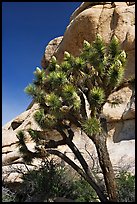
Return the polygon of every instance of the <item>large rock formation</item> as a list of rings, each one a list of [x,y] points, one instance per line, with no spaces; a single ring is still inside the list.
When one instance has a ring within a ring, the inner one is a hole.
[[[54,55],[55,50],[57,49],[63,38],[63,36],[59,37],[58,37],[50,41],[47,46],[45,50],[45,52],[43,58],[41,62],[41,66],[44,68],[46,68],[47,64],[48,65],[52,55]]]
[[[54,56],[55,55],[59,61],[62,61],[64,55],[64,51],[68,51],[75,56],[79,55],[80,51],[82,48],[84,39],[91,43],[95,38],[96,34],[99,33],[103,38],[106,43],[108,43],[114,34],[116,35],[119,40],[121,44],[122,49],[124,49],[128,55],[128,59],[127,68],[125,73],[125,77],[134,76],[135,65],[134,60],[135,62],[135,6],[134,2],[130,3],[122,2],[84,2],[72,15],[70,18],[70,23],[67,27],[63,38],[61,42],[57,48],[54,52]],[[43,62],[41,66],[46,67]],[[45,58],[46,60],[46,55]]]
[[[72,14],[70,24],[69,24],[63,37],[56,38],[49,42],[48,46],[46,48],[42,61],[42,67],[46,68],[52,55],[55,55],[60,62],[63,58],[63,54],[65,50],[71,53],[75,56],[79,54],[84,39],[90,42],[92,42],[95,38],[96,33],[99,33],[107,44],[114,34],[117,36],[121,43],[122,48],[128,53],[128,61],[125,77],[134,76],[135,72],[135,61],[134,63],[135,55],[134,45],[135,37],[135,7],[134,2],[85,2]],[[113,94],[109,97],[113,97],[114,95],[121,96],[123,101],[122,104],[115,108],[110,107],[108,103],[105,104],[103,111],[106,116],[108,125],[108,136],[107,143],[112,163],[115,168],[124,166],[129,167],[129,170],[134,173],[135,161],[135,95],[129,87],[126,87]],[[60,136],[56,131],[42,131],[35,122],[33,118],[34,113],[38,108],[38,104],[32,103],[25,112],[21,114],[6,124],[2,129],[2,152],[3,178],[11,181],[15,180],[19,181],[19,171],[20,167],[24,172],[26,168],[23,162],[21,156],[16,145],[18,140],[16,135],[19,130],[26,130],[30,128],[40,131],[43,138],[48,139],[54,139],[58,140]],[[94,145],[89,139],[82,134],[79,129],[75,129],[74,143],[78,146],[90,164],[92,165],[92,161],[87,151],[89,149],[96,159],[96,153]],[[66,146],[61,146],[59,150],[66,153],[66,155],[73,159],[77,164],[77,161],[72,153]],[[27,145],[32,151],[34,146],[28,135],[27,140]],[[37,165],[39,161],[35,160],[33,165]],[[33,168],[33,166],[28,166],[28,168]]]

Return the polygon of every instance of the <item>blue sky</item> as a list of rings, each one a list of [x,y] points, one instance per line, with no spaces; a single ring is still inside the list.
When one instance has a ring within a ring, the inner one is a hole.
[[[2,2],[2,125],[7,123],[21,113],[25,111],[31,100],[24,92],[24,88],[30,83],[31,83],[34,77],[33,73],[36,67],[41,67],[41,60],[44,53],[45,48],[50,40],[63,35],[68,24],[71,15],[74,11],[82,2]]]

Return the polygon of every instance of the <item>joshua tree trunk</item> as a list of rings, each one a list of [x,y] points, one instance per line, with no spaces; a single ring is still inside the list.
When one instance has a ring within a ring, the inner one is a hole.
[[[74,132],[73,132],[70,127],[68,130],[68,137],[65,132],[60,129],[57,130],[61,133],[61,134],[64,139],[65,139],[66,143],[72,151],[80,163],[83,169],[83,170],[75,166],[71,160],[71,162],[69,161],[68,163],[68,159],[65,159],[67,158],[63,156],[62,159],[65,161],[74,169],[89,183],[96,192],[101,202],[109,202],[109,201],[101,188],[98,184],[98,182],[95,178],[95,177],[91,171],[87,163],[83,157],[81,153],[74,143],[72,141],[73,135],[74,137]],[[84,171],[82,174],[81,172],[84,170]],[[54,151],[53,153],[55,153]]]
[[[117,202],[117,195],[116,184],[115,180],[114,171],[112,165],[107,148],[106,141],[106,136],[105,134],[103,135],[95,135],[93,139],[92,139],[96,147],[97,152],[99,160],[100,166],[101,167],[105,182],[108,195],[111,202]]]

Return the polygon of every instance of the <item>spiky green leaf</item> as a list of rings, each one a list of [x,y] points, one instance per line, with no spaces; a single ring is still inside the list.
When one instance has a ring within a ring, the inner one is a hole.
[[[63,61],[61,64],[61,68],[63,72],[67,72],[71,70],[72,67],[70,63],[68,62],[70,61]]]
[[[83,45],[83,50],[89,50],[91,47],[90,43],[88,41],[84,40]]]
[[[36,89],[34,85],[33,84],[29,84],[24,90],[25,93],[31,96],[33,96],[35,93]]]
[[[54,115],[50,114],[46,114],[45,116],[44,111],[45,110],[40,109],[42,110],[37,111],[34,115],[34,118],[38,125],[43,129],[53,128],[53,126],[55,126],[57,122],[57,121]]]
[[[30,135],[32,140],[37,143],[39,140],[38,134],[36,130],[30,129],[28,131]]]
[[[112,39],[109,44],[108,51],[108,52],[112,58],[113,58],[117,57],[121,50],[120,48],[120,44],[118,38],[114,35],[112,38]]]
[[[64,59],[69,60],[71,56],[69,52],[65,51],[64,54]]]
[[[48,106],[49,106],[54,110],[56,110],[60,108],[62,103],[60,97],[59,99],[59,95],[58,97],[55,93],[51,92],[51,93],[46,95],[45,97],[45,101]]]
[[[21,146],[24,145],[25,145],[26,137],[23,131],[18,131],[17,135],[16,135],[18,139],[19,140],[17,145]]]
[[[48,80],[52,87],[55,88],[56,88],[65,84],[68,82],[67,77],[65,73],[61,71],[55,72],[54,71],[52,72],[48,75]]]
[[[111,87],[115,87],[121,83],[124,75],[124,68],[119,60],[117,60],[109,69],[107,74],[108,76],[109,84]]]
[[[57,62],[57,60],[55,56],[52,56],[51,58],[51,62],[50,60],[51,64],[56,64]]]
[[[104,90],[102,88],[98,87],[93,87],[93,89],[91,89],[89,95],[89,99],[91,107],[93,106],[94,107],[100,105],[104,102],[105,97]]]
[[[97,134],[101,132],[101,126],[100,122],[97,118],[93,117],[94,118],[90,118],[85,121],[82,125],[84,132],[89,136],[93,136],[91,135]]]

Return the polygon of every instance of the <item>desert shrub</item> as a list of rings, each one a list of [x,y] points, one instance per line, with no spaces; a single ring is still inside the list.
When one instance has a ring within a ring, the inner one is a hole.
[[[96,202],[98,201],[98,197],[95,191],[94,190],[83,178],[79,178],[79,179],[75,181],[72,183],[73,191],[71,195],[71,199],[75,200],[77,202]]]
[[[3,186],[2,189],[2,202],[15,202],[15,193],[14,193],[7,188]]]
[[[22,176],[23,181],[17,193],[8,189],[8,187],[2,186],[2,202],[53,202],[56,197],[64,197],[69,199],[73,199],[76,202],[99,202],[98,197],[96,193],[92,187],[80,176],[73,171],[70,167],[68,168],[67,166],[63,167],[52,159],[46,160],[40,165],[39,169],[36,169],[29,171]],[[122,170],[119,172],[117,172],[116,180],[117,184],[118,196],[119,202],[135,202],[135,176],[130,174],[127,170]],[[99,174],[96,172],[95,170],[95,174]]]
[[[32,200],[38,201],[42,201],[46,200],[46,201],[55,194],[56,195],[57,188],[59,191],[58,187],[61,177],[61,169],[59,169],[58,164],[53,161],[52,159],[50,160],[46,159],[40,166],[39,169],[35,169],[28,172],[22,176],[23,182],[21,186],[21,188],[17,195],[17,200],[18,198],[19,202],[28,201],[34,201]]]
[[[89,184],[83,179],[80,176],[70,173],[70,168],[69,170],[65,167],[60,166],[60,164],[55,162],[52,158],[51,160],[47,160],[43,163],[41,165],[38,170],[32,170],[23,175],[22,180],[23,178],[23,182],[19,191],[16,195],[16,201],[21,202],[27,202],[25,201],[34,202],[49,202],[54,200],[54,198],[59,197],[64,197],[70,199],[72,199],[78,202],[89,202],[95,200],[97,197],[95,192]]]
[[[123,170],[119,172],[116,178],[118,189],[118,196],[119,202],[135,202],[135,175],[132,175],[131,173],[124,170]]]

